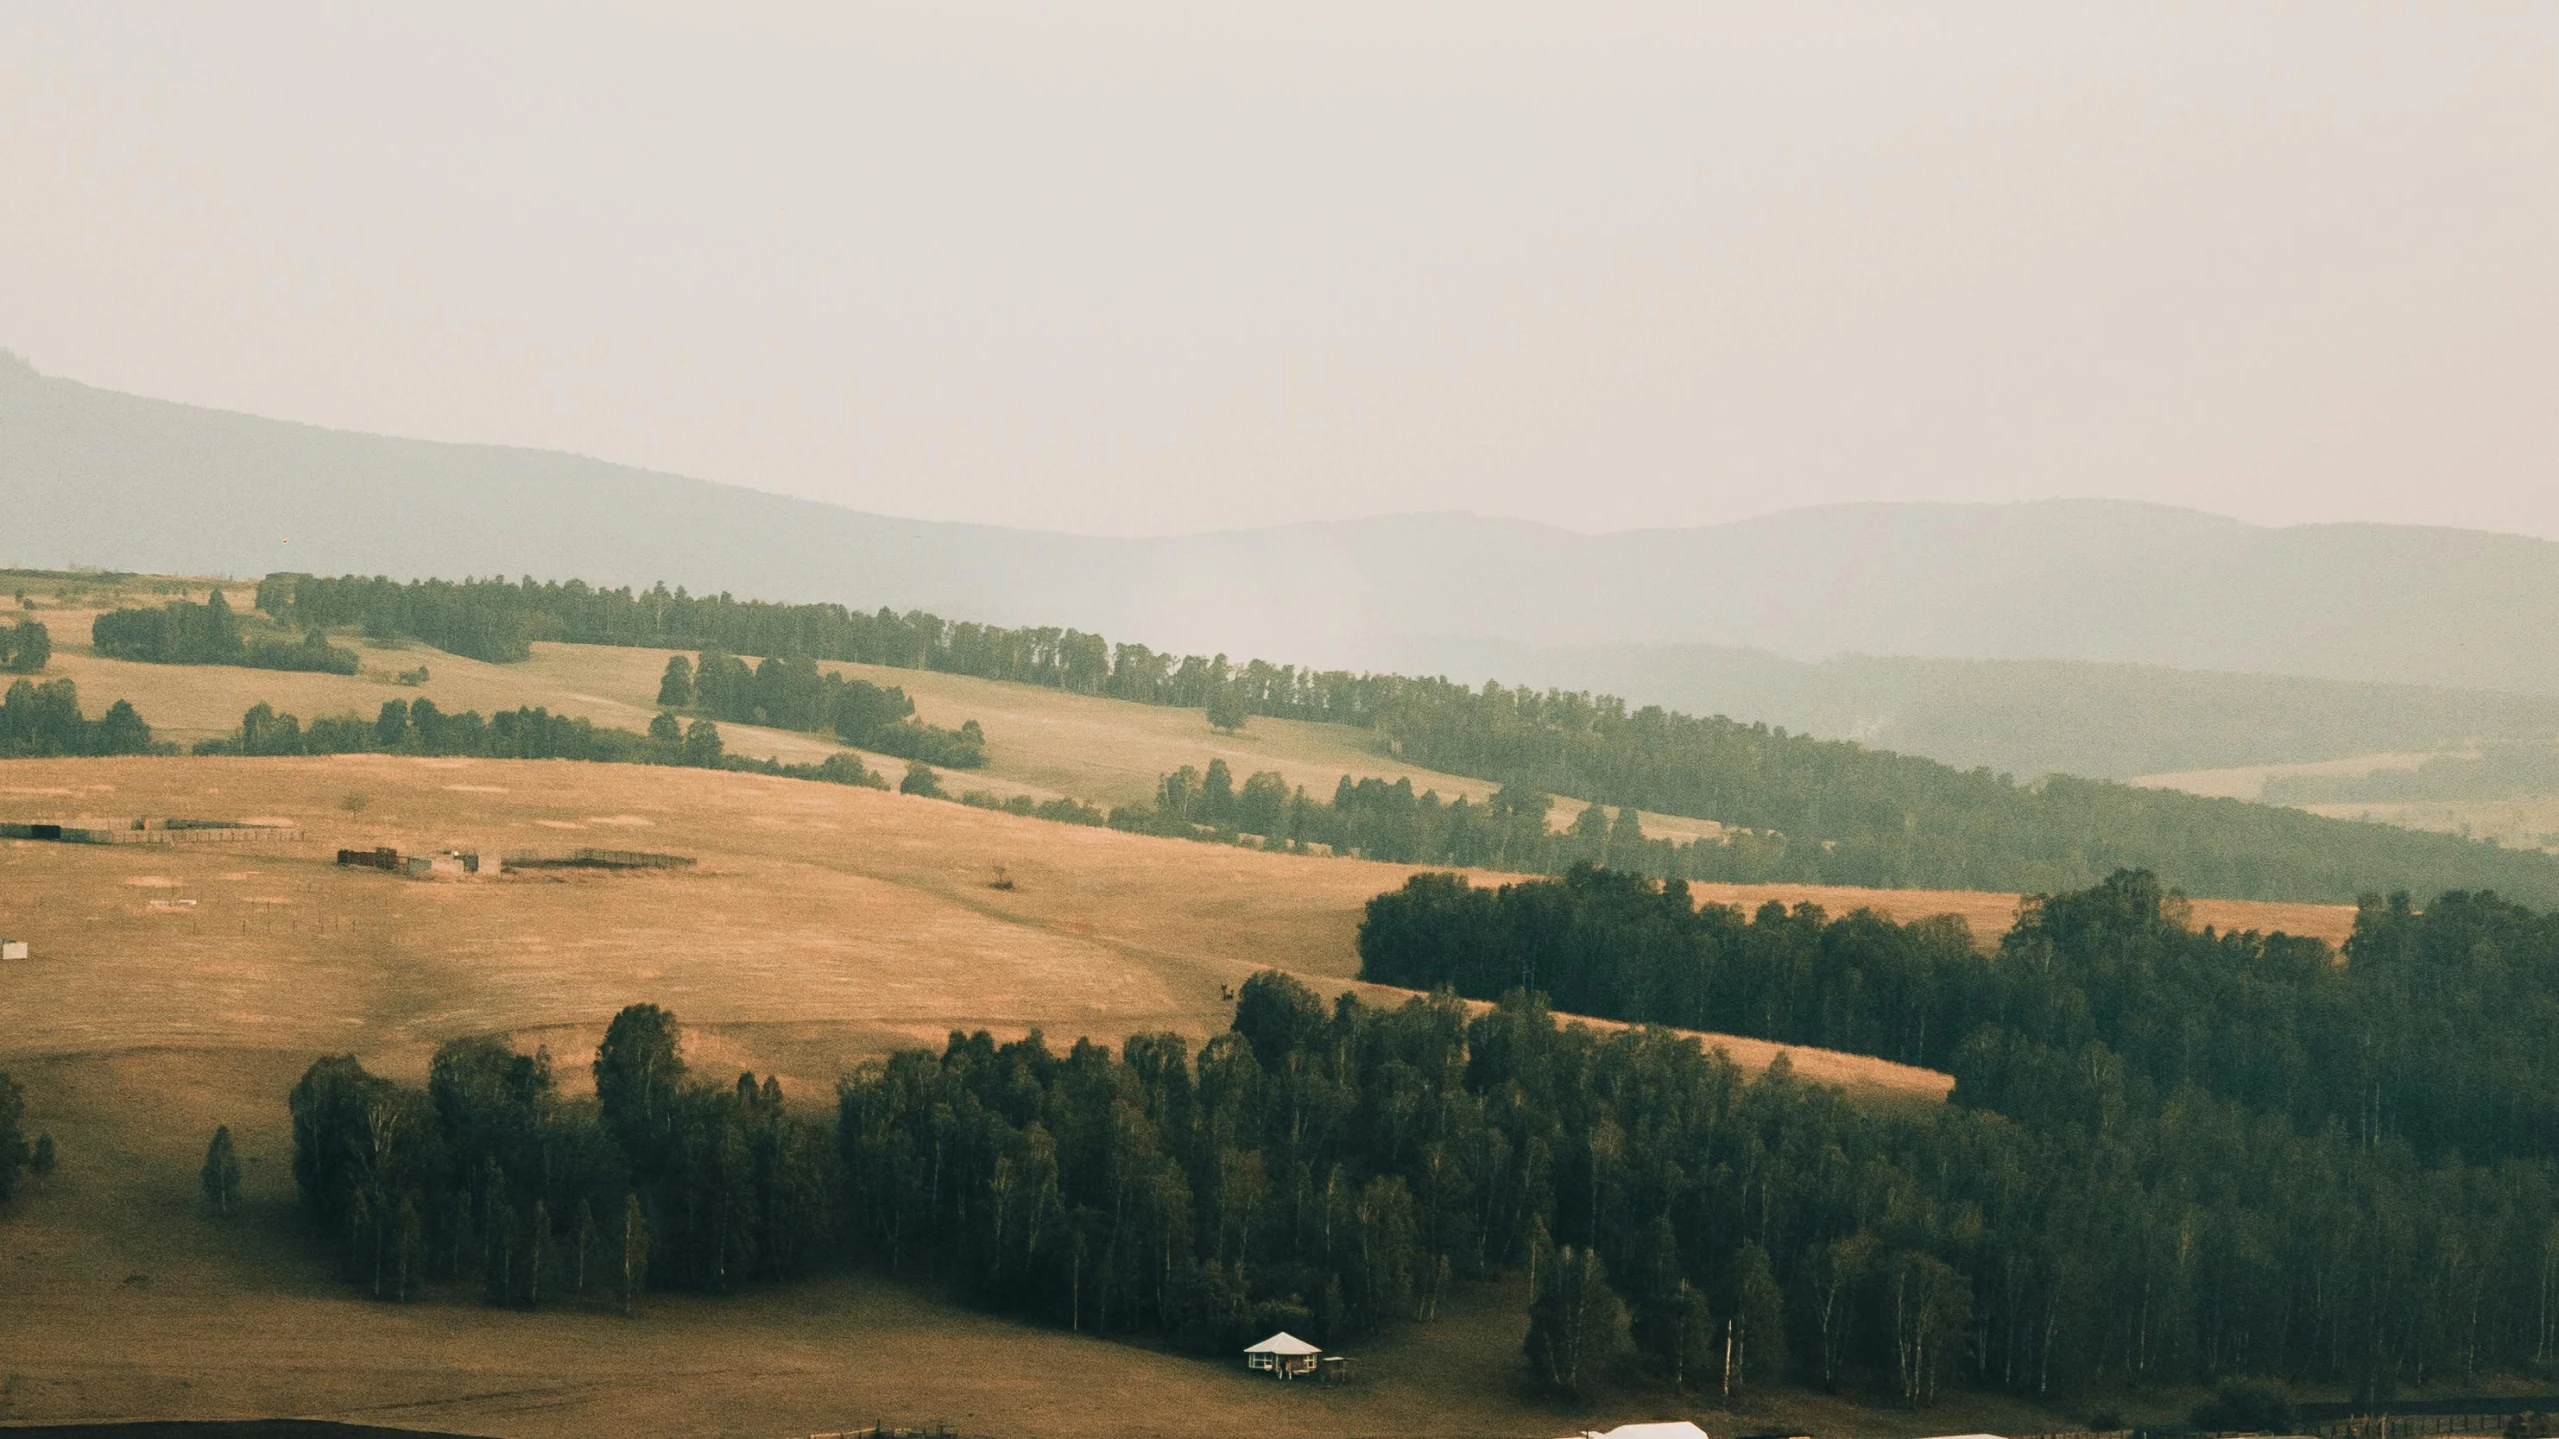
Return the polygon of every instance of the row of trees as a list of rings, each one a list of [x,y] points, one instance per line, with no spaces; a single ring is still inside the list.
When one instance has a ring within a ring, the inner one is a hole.
[[[692,709],[722,720],[802,731],[829,732],[849,744],[926,764],[962,769],[984,766],[984,732],[973,719],[953,731],[913,720],[914,704],[901,687],[880,685],[821,669],[808,656],[767,657],[751,668],[743,660],[720,649],[707,649],[695,660],[680,654],[670,657],[659,686],[658,704],[671,709]]]
[[[307,723],[262,701],[245,712],[238,731],[197,743],[197,754],[272,756],[379,753],[514,759],[560,759],[734,770],[878,788],[887,782],[848,753],[834,753],[821,763],[786,763],[728,755],[716,723],[703,718],[685,724],[671,712],[660,712],[644,735],[531,706],[484,716],[476,711],[445,712],[429,699],[385,701],[372,721],[354,715],[322,716]]]
[[[726,754],[716,723],[704,719],[685,724],[669,711],[657,715],[644,735],[531,706],[484,717],[476,711],[446,712],[423,698],[385,701],[373,721],[350,715],[318,717],[305,726],[296,715],[277,712],[264,701],[244,713],[241,727],[231,735],[198,742],[195,753],[264,756],[382,753],[515,759],[558,759],[736,770],[879,788],[886,782],[849,754],[835,753],[819,764],[787,764]]]
[[[1686,845],[1645,837],[1636,811],[1589,804],[1562,832],[1548,829],[1553,797],[1509,786],[1480,803],[1463,796],[1444,803],[1435,791],[1416,792],[1410,780],[1341,777],[1328,800],[1316,798],[1275,771],[1255,771],[1239,785],[1223,759],[1212,759],[1204,770],[1189,765],[1160,777],[1152,805],[1115,807],[1108,823],[1127,831],[1228,843],[1254,837],[1269,847],[1302,851],[1312,845],[1389,862],[1489,867],[1515,871],[1561,873],[1577,864],[1608,864],[1649,871],[1711,864],[1715,841]]]
[[[602,1289],[627,1306],[647,1285],[712,1290],[800,1273],[829,1244],[830,1152],[822,1129],[788,1114],[777,1081],[742,1074],[733,1085],[692,1079],[674,1018],[654,1005],[633,1005],[615,1016],[593,1061],[595,1100],[575,1101],[560,1095],[546,1050],[527,1057],[495,1039],[454,1040],[436,1052],[423,1090],[370,1074],[350,1055],[317,1060],[291,1090],[295,1181],[306,1212],[337,1239],[346,1277],[380,1298],[411,1299],[432,1279],[476,1281],[489,1303],[533,1307]]]
[[[75,684],[66,678],[42,683],[23,679],[13,682],[0,700],[0,758],[145,754],[161,751],[149,726],[128,701],[117,700],[96,720],[84,716]]]
[[[1150,703],[1212,710],[1220,723],[1256,713],[1373,728],[1382,748],[1422,766],[1487,779],[1517,794],[1568,794],[1622,808],[1713,820],[1736,831],[1725,841],[1628,866],[1698,879],[2046,891],[2087,886],[2120,867],[2150,868],[2191,893],[2234,897],[2349,902],[2379,874],[2425,891],[2488,887],[2540,903],[2559,904],[2559,858],[2463,840],[2159,790],[2054,776],[2031,782],[1720,718],[1693,717],[1591,694],[1455,684],[1443,678],[1325,672],[1215,657],[1165,655],[1071,630],[954,624],[923,612],[862,614],[836,605],[787,605],[553,582],[419,581],[274,575],[260,586],[260,605],[290,624],[362,624],[486,658],[521,658],[531,638],[683,648],[950,671]],[[1427,815],[1410,847],[1428,857]],[[505,645],[471,647],[502,631]]]
[[[48,629],[43,623],[21,616],[5,629],[0,629],[0,672],[26,674],[41,673],[50,662],[51,643]]]
[[[157,609],[118,609],[99,615],[92,625],[92,645],[98,654],[121,659],[170,664],[221,664],[290,671],[355,675],[360,663],[355,652],[332,645],[318,628],[309,629],[299,643],[247,638],[221,590],[216,587],[203,605],[176,599]]]

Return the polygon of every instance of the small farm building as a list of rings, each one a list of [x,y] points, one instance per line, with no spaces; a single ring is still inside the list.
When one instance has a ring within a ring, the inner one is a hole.
[[[13,960],[24,960],[29,957],[30,951],[28,942],[23,940],[7,939],[0,939],[0,961]]]
[[[1315,1374],[1321,1353],[1320,1348],[1283,1331],[1245,1350],[1247,1369],[1271,1372],[1280,1378],[1292,1378]]]

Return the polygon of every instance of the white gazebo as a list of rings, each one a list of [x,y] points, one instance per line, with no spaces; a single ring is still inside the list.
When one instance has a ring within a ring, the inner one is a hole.
[[[1283,1331],[1245,1350],[1247,1369],[1268,1372],[1285,1379],[1315,1374],[1321,1353],[1320,1348]]]

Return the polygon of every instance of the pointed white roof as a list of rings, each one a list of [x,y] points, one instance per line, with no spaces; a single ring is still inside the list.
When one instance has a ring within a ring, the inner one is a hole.
[[[1248,1355],[1266,1353],[1290,1356],[1303,1356],[1321,1354],[1320,1348],[1283,1331],[1245,1350]]]

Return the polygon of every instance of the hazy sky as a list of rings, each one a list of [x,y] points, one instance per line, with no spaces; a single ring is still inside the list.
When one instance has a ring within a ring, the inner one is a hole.
[[[896,513],[1133,534],[1450,507],[1599,529],[1712,521],[1798,504],[1876,498],[2147,497],[2270,521],[2368,517],[2559,533],[2559,4],[1600,5],[830,5],[736,17],[697,5],[638,20],[639,7],[65,4],[0,6],[0,340],[47,371],[114,388],[338,426],[559,448]]]

